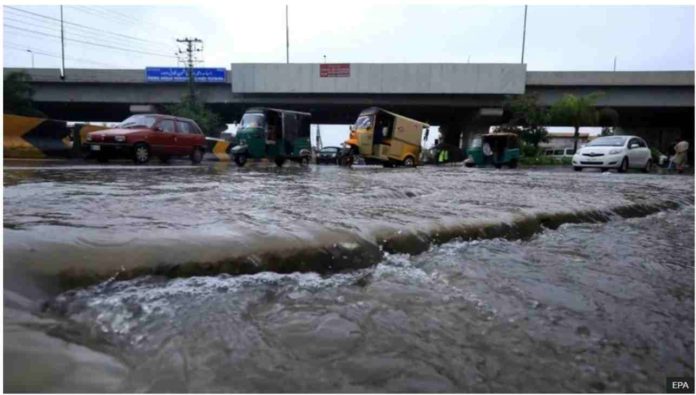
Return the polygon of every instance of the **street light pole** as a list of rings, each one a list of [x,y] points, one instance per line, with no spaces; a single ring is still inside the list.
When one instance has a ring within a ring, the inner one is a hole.
[[[28,49],[26,51],[31,54],[31,60],[32,70],[34,67],[34,54],[32,50]]]
[[[614,73],[616,70],[617,58],[615,55],[614,60],[613,69]]]
[[[64,46],[64,37],[63,16],[63,7],[61,4],[60,8],[61,22],[61,65],[62,63],[60,77],[61,79],[65,79],[65,67]]]
[[[286,3],[286,63],[290,64],[289,63],[289,33],[288,14],[288,6]]]
[[[524,64],[525,43],[526,39],[526,33],[527,13],[527,5],[525,5],[524,12],[524,18],[523,31],[522,48],[521,63]]]

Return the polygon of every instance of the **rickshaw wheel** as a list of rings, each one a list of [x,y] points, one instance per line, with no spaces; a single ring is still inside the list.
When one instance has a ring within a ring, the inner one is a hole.
[[[410,156],[409,156],[405,158],[403,162],[403,166],[408,167],[414,167],[416,166],[414,158]]]
[[[341,166],[351,167],[353,163],[353,159],[352,155],[345,155],[345,156],[341,158],[340,163]]]
[[[513,169],[517,168],[518,164],[517,160],[514,160],[514,159],[509,162],[509,168]]]
[[[282,167],[285,161],[285,158],[278,156],[276,156],[274,160],[277,167]]]
[[[300,162],[299,162],[301,166],[308,166],[310,162],[310,158],[306,156],[303,156],[300,160]]]
[[[234,161],[239,167],[243,167],[245,165],[246,161],[246,155],[244,154],[239,154],[234,156]]]

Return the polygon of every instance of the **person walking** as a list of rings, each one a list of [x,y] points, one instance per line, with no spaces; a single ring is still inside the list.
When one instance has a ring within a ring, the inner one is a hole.
[[[689,148],[689,143],[685,139],[676,144],[674,148],[675,152],[674,156],[673,163],[678,173],[683,173],[684,169],[686,165],[687,157],[687,152]]]

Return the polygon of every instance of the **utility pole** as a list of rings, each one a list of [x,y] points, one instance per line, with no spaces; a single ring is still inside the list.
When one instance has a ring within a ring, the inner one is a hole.
[[[186,65],[187,71],[189,94],[190,100],[195,100],[195,95],[194,82],[195,84],[194,68],[195,64],[201,62],[196,58],[196,53],[203,51],[198,44],[202,44],[202,40],[195,38],[184,38],[175,40],[179,43],[185,44],[185,49],[179,49],[178,54],[179,57],[183,56],[184,60],[179,60]]]
[[[615,55],[614,60],[613,69],[614,73],[616,70],[617,58]]]
[[[34,67],[34,54],[32,50],[28,49],[26,51],[31,54],[31,60],[32,70]]]
[[[61,80],[65,80],[65,71],[64,40],[64,34],[63,13],[63,7],[64,6],[60,5],[61,27],[61,64],[62,64],[61,68],[61,72],[60,76]]]
[[[521,63],[524,64],[525,43],[526,39],[526,33],[527,13],[527,5],[525,5],[524,12],[524,18],[523,31],[522,48]]]
[[[289,32],[288,13],[288,6],[286,3],[286,63],[290,64],[289,63]]]

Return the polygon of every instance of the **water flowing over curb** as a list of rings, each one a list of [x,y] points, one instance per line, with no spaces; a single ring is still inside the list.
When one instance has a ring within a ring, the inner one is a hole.
[[[386,253],[419,254],[426,251],[433,245],[439,245],[456,239],[465,240],[503,238],[512,240],[529,238],[545,229],[555,229],[564,224],[573,223],[604,223],[614,218],[628,218],[643,217],[665,210],[671,210],[680,207],[678,203],[670,201],[651,204],[636,204],[613,207],[608,209],[571,212],[545,213],[521,216],[508,223],[485,223],[443,227],[413,233],[393,232],[378,234],[376,243],[357,237],[353,240],[340,242],[324,246],[301,246],[247,254],[214,261],[192,261],[181,264],[161,264],[153,266],[134,267],[116,272],[106,273],[94,267],[69,268],[58,273],[60,288],[67,289],[91,285],[107,280],[111,281],[124,280],[146,275],[160,275],[172,278],[221,274],[252,274],[265,271],[281,273],[302,272],[314,272],[325,274],[372,266],[380,262]]]

